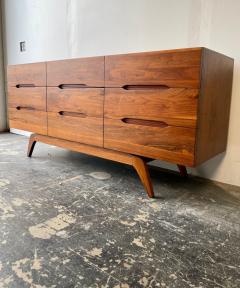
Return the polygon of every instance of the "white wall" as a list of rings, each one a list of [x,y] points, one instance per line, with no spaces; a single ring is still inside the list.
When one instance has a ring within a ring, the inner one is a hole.
[[[122,0],[4,0],[4,11],[6,22],[7,63],[12,64],[78,57],[111,54],[140,51],[145,51],[200,46],[205,46],[223,53],[235,58],[235,65],[230,126],[227,152],[214,158],[192,172],[204,177],[240,186],[240,135],[239,131],[240,97],[240,40],[239,36],[240,20],[240,0]],[[27,52],[19,53],[19,41],[26,41]]]
[[[148,50],[179,47],[186,46],[188,39],[188,18],[191,0],[185,0],[178,1],[174,0],[104,0],[102,1],[96,0],[5,0],[5,13],[7,33],[7,43],[8,63],[10,64],[50,60],[72,57],[88,56]],[[24,54],[19,52],[19,42],[24,40],[27,42],[27,50]],[[177,25],[170,24],[174,20]]]

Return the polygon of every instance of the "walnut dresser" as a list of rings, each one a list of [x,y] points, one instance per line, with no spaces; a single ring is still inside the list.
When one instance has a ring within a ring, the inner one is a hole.
[[[36,141],[41,142],[131,165],[135,168],[149,196],[154,197],[153,190],[147,167],[147,162],[158,159],[178,164],[181,175],[187,176],[186,166],[195,167],[226,149],[230,106],[233,70],[233,59],[205,48],[182,49],[87,58],[8,66],[8,96],[9,118],[10,128],[14,128],[34,132],[29,141],[28,156],[31,157]]]

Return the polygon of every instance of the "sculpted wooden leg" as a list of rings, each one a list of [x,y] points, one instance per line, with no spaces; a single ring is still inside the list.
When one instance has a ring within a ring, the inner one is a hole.
[[[146,190],[149,197],[152,198],[154,197],[154,193],[150,177],[147,165],[146,164],[140,157],[137,157],[133,156],[133,165],[138,174],[140,179],[141,179],[142,183]]]
[[[146,191],[149,197],[152,198],[154,197],[154,193],[148,169],[146,162],[153,160],[146,158],[141,158],[133,155],[112,150],[88,145],[56,138],[51,137],[37,134],[32,134],[29,140],[28,157],[32,155],[36,142],[41,142],[46,144],[53,145],[74,151],[75,151],[102,158],[126,164],[134,167],[137,172]]]
[[[186,167],[182,165],[177,165],[181,176],[186,178],[188,175]]]
[[[36,139],[36,135],[34,134],[33,133],[30,137],[29,142],[27,154],[28,157],[31,157],[36,143],[37,142]]]

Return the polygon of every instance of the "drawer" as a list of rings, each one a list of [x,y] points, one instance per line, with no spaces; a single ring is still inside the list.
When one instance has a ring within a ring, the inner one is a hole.
[[[48,87],[47,93],[48,97],[48,135],[50,136],[97,146],[103,147],[103,112],[104,88],[91,88],[69,89],[61,89],[54,87]]]
[[[125,123],[119,119],[104,118],[104,148],[107,148],[154,159],[158,159],[167,161],[188,166],[194,166],[194,161],[195,131],[196,129],[169,125],[167,121],[162,123],[144,122],[134,122]]]
[[[131,85],[164,85],[175,88],[180,87],[199,88],[200,84],[200,66],[202,50],[201,48],[195,48],[191,49],[183,49],[168,51],[151,52],[106,56],[105,59],[105,85],[108,87],[121,87]]]
[[[8,87],[8,101],[9,107],[13,108],[20,107],[28,107],[32,108],[36,110],[46,111],[46,87],[39,87],[29,88],[23,87],[25,88]]]
[[[96,146],[103,147],[103,118],[83,116],[81,114],[70,112],[63,114],[62,115],[56,112],[48,112],[48,136],[50,136],[67,140]]]
[[[28,86],[26,87],[41,86],[46,86],[46,63],[34,63],[32,64],[12,65],[8,65],[8,85],[10,86],[17,87],[15,86],[21,87]]]
[[[99,87],[104,87],[104,57],[92,57],[90,58],[86,58],[65,60],[49,62],[47,62],[47,73],[48,77],[47,84],[49,86],[58,86],[62,87],[70,85],[82,86]]]
[[[9,108],[9,124],[10,128],[12,128],[19,129],[36,133],[44,135],[47,135],[47,113],[42,111],[32,110],[28,108],[23,108],[19,109],[13,108]]]
[[[181,88],[153,89],[139,89],[127,90],[120,88],[105,88],[105,102],[104,117],[127,121],[133,119],[138,119],[158,121],[164,121],[167,117],[168,124],[177,126],[190,127],[196,127],[197,113],[198,89]]]
[[[103,112],[104,88],[90,88],[68,89],[60,89],[57,87],[47,87],[47,110],[50,112],[58,112],[62,111],[71,112],[76,112],[85,114],[89,117],[98,117],[103,118]]]

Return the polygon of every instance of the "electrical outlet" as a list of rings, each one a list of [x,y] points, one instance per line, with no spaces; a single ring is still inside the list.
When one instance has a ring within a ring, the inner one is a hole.
[[[26,51],[26,43],[27,42],[23,41],[21,42],[20,43],[20,52],[22,52]]]

